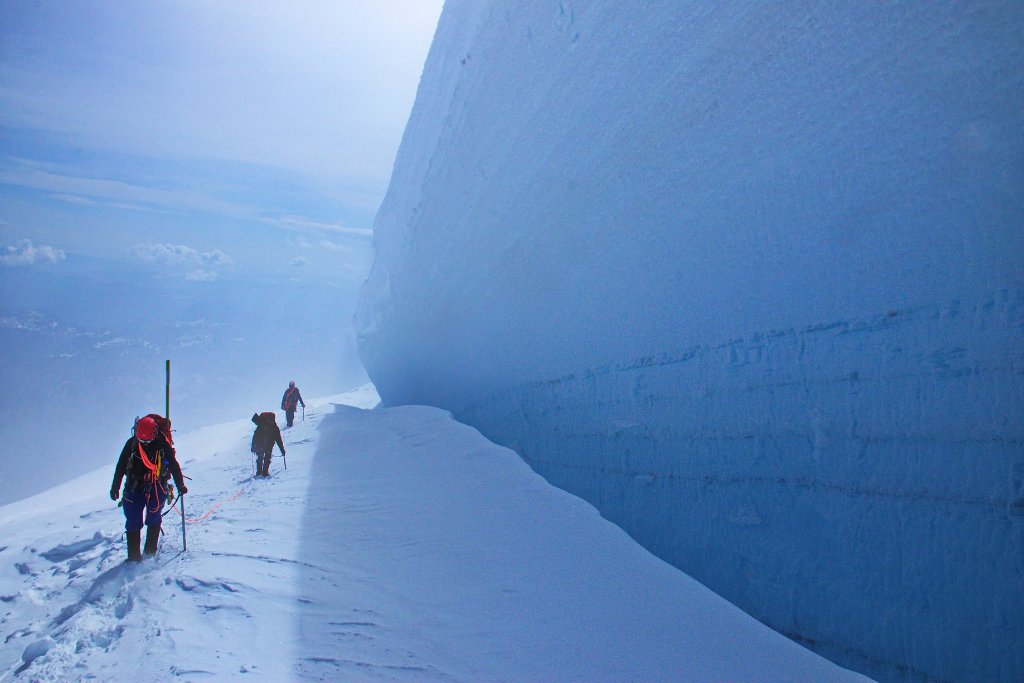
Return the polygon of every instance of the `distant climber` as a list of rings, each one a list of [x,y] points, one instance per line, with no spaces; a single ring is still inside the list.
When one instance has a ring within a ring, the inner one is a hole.
[[[170,420],[156,414],[151,414],[137,420],[132,435],[126,442],[118,459],[110,492],[110,498],[116,502],[121,495],[122,478],[127,476],[122,499],[122,507],[126,520],[125,526],[127,539],[128,562],[138,562],[144,558],[140,548],[143,523],[147,528],[144,552],[148,558],[156,555],[161,528],[162,512],[166,500],[175,494],[168,481],[173,477],[179,496],[187,493],[181,469],[177,460],[170,429]]]
[[[290,381],[289,385],[282,398],[281,409],[286,412],[286,427],[292,427],[295,411],[300,403],[304,409],[305,405],[300,393],[294,381]]]
[[[272,412],[254,413],[251,419],[256,426],[251,443],[251,451],[257,455],[257,476],[269,477],[269,469],[273,448],[275,443],[279,446],[282,456],[286,454],[280,430],[276,422],[276,414]]]

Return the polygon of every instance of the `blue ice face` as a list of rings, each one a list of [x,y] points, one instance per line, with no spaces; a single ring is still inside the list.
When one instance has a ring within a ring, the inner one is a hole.
[[[887,679],[908,671],[946,679],[1024,678],[1024,625],[1014,611],[1024,600],[1018,572],[1024,563],[1023,497],[1024,364],[1024,138],[1019,123],[1024,70],[1018,45],[1024,14],[1018,3],[998,2],[967,12],[958,4],[787,7],[666,2],[624,7],[592,4],[562,13],[546,4],[450,6],[441,23],[375,232],[376,262],[355,317],[362,359],[385,402],[441,405],[519,453],[550,480],[591,501],[645,545],[781,631],[845,663]]]

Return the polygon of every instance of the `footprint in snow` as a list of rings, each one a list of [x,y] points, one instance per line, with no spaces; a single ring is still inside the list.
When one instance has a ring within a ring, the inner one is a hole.
[[[175,582],[184,592],[205,591],[220,589],[233,593],[238,592],[238,588],[227,581],[206,581],[193,577],[182,577],[175,580]]]
[[[54,620],[53,625],[58,626],[62,624],[89,605],[94,605],[103,601],[114,601],[114,614],[120,620],[131,610],[132,602],[130,593],[121,597],[122,589],[131,581],[150,570],[153,563],[126,563],[118,564],[105,571],[96,578],[81,600],[65,607]]]
[[[88,551],[103,543],[110,544],[112,541],[101,533],[97,531],[91,539],[84,540],[64,545],[59,545],[39,555],[53,563],[57,563],[68,560]]]
[[[20,674],[46,655],[54,645],[70,640],[75,643],[75,649],[79,652],[87,648],[107,648],[123,633],[123,626],[119,624],[132,610],[134,601],[130,584],[137,578],[151,570],[152,564],[119,563],[98,575],[80,600],[62,609],[41,636],[28,645],[22,652],[22,664],[15,670],[15,675]],[[80,544],[71,544],[50,550],[52,557],[65,558],[75,556],[75,548],[79,554],[84,546]],[[87,608],[97,615],[105,615],[97,619],[73,619]],[[29,635],[34,631],[28,628],[21,635]]]
[[[48,652],[55,643],[52,638],[46,637],[35,641],[25,648],[22,654],[22,663],[20,667],[15,670],[15,675],[19,675],[29,667],[34,661]]]

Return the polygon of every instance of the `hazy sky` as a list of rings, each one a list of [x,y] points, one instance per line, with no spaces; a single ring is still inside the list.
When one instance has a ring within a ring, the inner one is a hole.
[[[83,470],[113,463],[137,415],[164,410],[163,360],[174,359],[171,412],[180,431],[276,408],[288,380],[295,379],[310,398],[343,390],[364,379],[349,325],[357,291],[370,267],[373,217],[382,199],[442,5],[441,0],[220,1],[6,0],[0,3],[0,385],[19,388],[0,395],[0,412],[18,417],[0,422],[0,504],[51,486]]]
[[[74,254],[115,258],[148,258],[188,262],[193,279],[215,278],[219,268],[286,268],[314,270],[345,266],[345,255],[368,241],[373,216],[383,195],[441,7],[442,0],[333,0],[321,2],[158,2],[37,0],[4,2],[0,11],[0,268],[55,263]]]

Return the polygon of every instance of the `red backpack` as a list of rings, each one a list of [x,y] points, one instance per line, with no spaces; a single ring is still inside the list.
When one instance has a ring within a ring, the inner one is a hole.
[[[153,438],[162,437],[172,455],[174,450],[170,419],[157,414],[152,413],[141,418],[137,417],[132,429],[132,435],[136,438],[133,451],[126,470],[130,481],[140,482],[146,492],[147,506],[150,501],[150,487],[161,486],[168,494],[168,498],[174,498],[173,489],[168,482],[171,476],[170,469],[164,465],[164,448],[159,449],[151,458],[144,449],[142,443],[138,438],[138,426],[140,421],[146,418],[152,419],[156,427],[156,433]],[[153,500],[159,500],[154,496]]]

